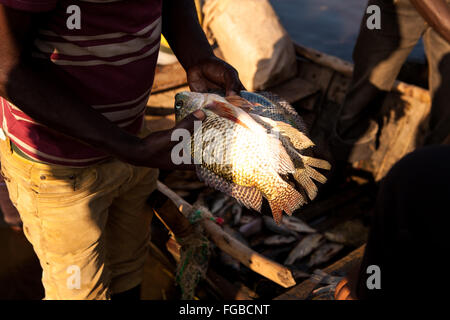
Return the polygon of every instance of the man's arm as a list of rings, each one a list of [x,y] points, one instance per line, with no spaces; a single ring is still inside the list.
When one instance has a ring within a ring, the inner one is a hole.
[[[173,164],[170,158],[170,152],[174,142],[170,142],[171,131],[167,131],[156,133],[145,139],[140,139],[125,132],[98,112],[58,81],[56,66],[49,62],[38,59],[29,59],[27,47],[33,28],[33,14],[16,10],[0,5],[0,95],[21,108],[21,110],[38,122],[43,124],[50,128],[108,153],[127,162],[138,165],[151,167],[172,168]],[[180,123],[177,127],[182,127],[192,131],[193,127],[193,117],[189,117],[188,121]]]
[[[413,5],[431,27],[450,43],[450,8],[445,0],[410,0]]]
[[[215,56],[203,31],[199,24],[195,4],[193,0],[172,0],[168,1],[163,1],[163,19],[162,32],[170,45],[173,51],[184,68],[186,70],[189,84],[192,91],[206,92],[211,89],[225,89],[227,95],[237,94],[244,88],[239,79],[237,71],[230,65]]]

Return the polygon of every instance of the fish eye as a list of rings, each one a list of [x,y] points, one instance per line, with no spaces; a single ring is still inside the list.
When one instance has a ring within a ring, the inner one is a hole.
[[[183,102],[182,100],[178,100],[177,102],[176,100],[175,107],[177,109],[181,109],[183,106]]]

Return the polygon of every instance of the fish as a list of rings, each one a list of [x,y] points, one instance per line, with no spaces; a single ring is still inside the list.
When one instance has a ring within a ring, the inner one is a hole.
[[[233,225],[238,225],[241,220],[242,216],[242,210],[243,212],[242,206],[237,203],[234,203],[231,208],[231,212],[233,217]]]
[[[344,246],[340,244],[332,243],[325,243],[324,245],[319,248],[312,254],[308,263],[308,267],[310,267],[321,264],[327,262],[332,258],[340,251],[344,248]]]
[[[314,165],[319,168],[330,169],[329,163],[324,160],[316,159],[302,154],[301,151],[315,145],[301,130],[300,118],[292,108],[291,112],[279,103],[271,102],[262,96],[244,91],[240,93],[254,102],[248,100],[240,96],[226,97],[212,93],[180,92],[175,97],[175,115],[177,123],[196,110],[202,110],[206,116],[201,126],[191,135],[190,154],[195,163],[198,178],[210,187],[233,197],[245,207],[261,212],[263,198],[267,200],[276,223],[280,224],[283,212],[289,215],[308,202],[302,191],[302,187],[310,197],[316,194],[306,177],[311,177],[324,183],[327,178],[310,167]],[[288,180],[291,175],[294,181]]]
[[[230,198],[226,195],[223,195],[223,194],[216,199],[215,199],[211,206],[211,208],[210,210],[212,214],[215,214],[223,208],[225,204],[229,199]]]
[[[264,239],[264,244],[270,246],[288,244],[290,244],[296,241],[297,239],[296,237],[292,236],[272,235],[274,236],[269,236],[268,238]]]
[[[287,217],[283,217],[281,224],[289,229],[299,233],[316,233],[317,231],[318,230],[314,229],[300,219],[293,216],[289,216]]]
[[[332,229],[324,233],[325,238],[330,241],[342,244],[349,246],[358,247],[367,241],[368,236],[369,228],[363,225],[362,221],[356,219],[343,222]]]
[[[250,222],[244,225],[243,225],[239,228],[239,232],[245,237],[248,238],[258,233],[262,230],[262,227],[263,223],[261,218],[259,217],[257,218],[256,218]]]
[[[294,231],[293,231],[282,225],[277,224],[274,220],[267,216],[263,216],[263,221],[266,228],[270,231],[277,234],[287,236],[293,236],[297,238],[298,238],[298,234]]]
[[[310,254],[310,253],[321,245],[323,241],[323,235],[318,233],[314,233],[316,234],[311,234],[302,239],[294,248],[289,254],[284,263],[286,265],[292,265],[295,261],[305,257]]]

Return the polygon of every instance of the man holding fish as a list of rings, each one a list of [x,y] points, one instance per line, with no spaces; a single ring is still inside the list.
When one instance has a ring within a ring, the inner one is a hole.
[[[238,93],[243,87],[234,68],[215,56],[198,22],[194,2],[190,0],[125,0],[103,1],[89,0],[73,2],[65,0],[0,0],[0,106],[1,124],[0,141],[2,170],[12,201],[20,213],[25,232],[41,262],[46,299],[98,299],[138,297],[150,231],[151,210],[145,210],[146,199],[155,188],[159,168],[167,169],[180,168],[171,162],[171,149],[177,143],[170,140],[173,130],[182,128],[192,132],[195,120],[202,120],[205,116],[202,111],[196,111],[177,124],[175,129],[145,135],[142,131],[146,103],[152,87],[158,53],[161,30],[186,72],[191,91],[225,90],[228,96]],[[73,23],[68,19],[79,19],[78,23]]]

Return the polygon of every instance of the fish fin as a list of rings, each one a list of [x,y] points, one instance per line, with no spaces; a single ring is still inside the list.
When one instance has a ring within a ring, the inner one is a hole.
[[[284,175],[294,172],[295,168],[294,164],[291,158],[284,147],[281,141],[275,136],[271,134],[268,134],[268,140],[271,156],[274,160],[275,167],[274,167],[277,173]]]
[[[251,111],[253,104],[251,103],[247,100],[239,96],[228,96],[224,98],[227,102],[246,111],[247,112]]]
[[[308,195],[308,197],[312,200],[317,196],[318,190],[317,186],[316,185],[310,177],[306,168],[298,168],[293,175],[295,180],[303,187]]]
[[[232,188],[232,195],[237,201],[243,205],[248,208],[254,209],[256,211],[261,212],[262,202],[262,195],[260,191],[255,188],[233,185]]]
[[[327,180],[327,178],[323,175],[311,167],[307,165],[305,167],[306,172],[308,175],[308,176],[317,181],[320,183],[325,184]]]
[[[315,145],[305,134],[294,127],[284,122],[280,121],[273,120],[269,118],[250,112],[250,116],[257,122],[265,127],[269,126],[273,130],[278,132],[284,137],[288,139],[297,150],[302,150],[306,149]]]
[[[283,175],[291,173],[294,171],[294,165],[292,161],[282,142],[279,137],[271,133],[266,133],[268,140],[270,153],[272,158],[277,160],[273,163],[276,163],[275,169],[278,173]],[[267,125],[261,118],[265,118],[255,114],[249,113],[250,116],[255,120],[257,124],[262,126],[264,128],[271,129]],[[269,121],[273,120],[267,119]]]
[[[329,162],[325,160],[314,158],[302,155],[302,161],[306,164],[312,167],[313,167],[326,170],[330,170],[331,168],[331,166]]]
[[[328,161],[313,158],[302,155],[289,145],[288,144],[287,148],[295,166],[295,171],[293,175],[294,179],[303,187],[308,195],[308,196],[312,201],[317,195],[318,189],[316,185],[312,180],[313,179],[318,182],[323,184],[327,182],[327,178],[309,165],[310,163],[319,164],[323,168],[330,168]]]
[[[297,209],[301,206],[306,203],[306,202],[303,196],[289,184],[283,181],[279,186],[278,190],[277,197],[269,200],[267,197],[269,205],[271,209],[274,220],[279,226],[282,219],[282,211],[286,212],[286,214],[291,215]],[[280,190],[279,188],[283,188]]]
[[[196,169],[197,175],[201,181],[204,181],[206,185],[217,190],[235,198],[241,204],[248,208],[261,212],[262,202],[262,195],[260,191],[255,188],[236,185],[227,181],[223,178],[213,173],[202,167],[198,166]]]
[[[302,150],[315,146],[315,145],[310,138],[309,138],[302,132],[290,125],[286,123],[280,121],[276,121],[276,127],[285,137],[289,138],[289,139],[294,147],[298,150]]]
[[[236,107],[230,103],[219,101],[212,101],[203,108],[209,110],[219,116],[234,122],[257,134],[267,134],[267,130],[251,117],[249,113],[240,108]]]
[[[204,107],[204,108],[213,112],[219,116],[225,118],[234,122],[248,129],[250,129],[249,128],[246,123],[239,118],[239,115],[235,108],[232,107],[223,102],[217,101],[213,101]]]
[[[260,92],[254,93],[267,100],[278,107],[275,109],[280,109],[287,119],[288,121],[293,122],[294,126],[298,129],[303,132],[307,132],[306,126],[304,122],[298,114],[294,107],[285,99],[271,92],[264,91]],[[245,96],[251,95],[247,98],[251,103],[251,99],[249,99],[253,93],[251,93],[240,92]]]

